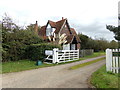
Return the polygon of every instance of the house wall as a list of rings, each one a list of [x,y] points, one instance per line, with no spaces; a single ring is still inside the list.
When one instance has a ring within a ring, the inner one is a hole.
[[[77,44],[77,49],[80,49],[80,43]]]
[[[80,49],[80,43],[79,45],[77,44],[78,45],[74,44],[64,44],[63,46],[63,50],[75,50]]]
[[[70,50],[70,44],[64,44],[63,46],[63,50]]]

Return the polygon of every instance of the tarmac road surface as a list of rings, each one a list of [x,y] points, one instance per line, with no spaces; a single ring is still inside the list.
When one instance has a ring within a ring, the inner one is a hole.
[[[60,65],[49,67],[42,68],[30,70],[26,71],[18,72],[3,74],[2,75],[2,88],[87,88],[89,87],[88,83],[88,79],[94,71],[95,72],[98,69],[103,65],[105,64],[105,60],[100,61],[86,66],[75,70],[69,70],[69,67],[82,63],[94,60],[106,56],[100,56],[95,58],[89,59],[88,59],[81,61],[71,63],[67,64]]]

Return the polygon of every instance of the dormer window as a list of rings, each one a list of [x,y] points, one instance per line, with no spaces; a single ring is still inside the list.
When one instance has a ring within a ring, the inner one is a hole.
[[[50,36],[52,31],[52,29],[50,25],[48,24],[47,28],[46,29],[46,36]]]
[[[46,29],[46,36],[54,36],[54,34],[55,28],[52,28],[49,23]]]

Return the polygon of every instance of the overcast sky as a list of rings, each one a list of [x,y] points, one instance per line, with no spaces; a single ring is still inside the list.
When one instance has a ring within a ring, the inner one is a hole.
[[[67,18],[69,23],[72,28],[74,28],[79,32],[87,35],[93,38],[104,38],[108,40],[114,40],[113,35],[114,37],[114,34],[106,29],[106,24],[108,25],[112,25],[117,26],[118,24],[118,1],[120,0],[1,0],[0,3],[0,17],[2,17],[3,16],[5,12],[11,17],[12,17],[14,21],[18,24],[22,26],[25,26],[31,23],[35,23],[36,19],[37,20],[39,25],[41,26],[46,24],[48,20],[57,21],[61,19],[63,18],[61,17]]]

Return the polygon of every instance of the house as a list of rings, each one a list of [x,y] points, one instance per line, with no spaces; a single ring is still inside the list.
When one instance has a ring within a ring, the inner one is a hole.
[[[46,41],[51,42],[57,43],[62,45],[63,46],[63,50],[75,50],[80,49],[80,42],[81,42],[74,28],[71,28],[69,24],[67,19],[64,19],[62,16],[62,20],[55,22],[54,22],[50,20],[49,19],[47,23],[44,27],[43,25],[40,30],[38,30],[38,26],[36,21],[35,28],[35,32],[39,34],[38,35]]]

